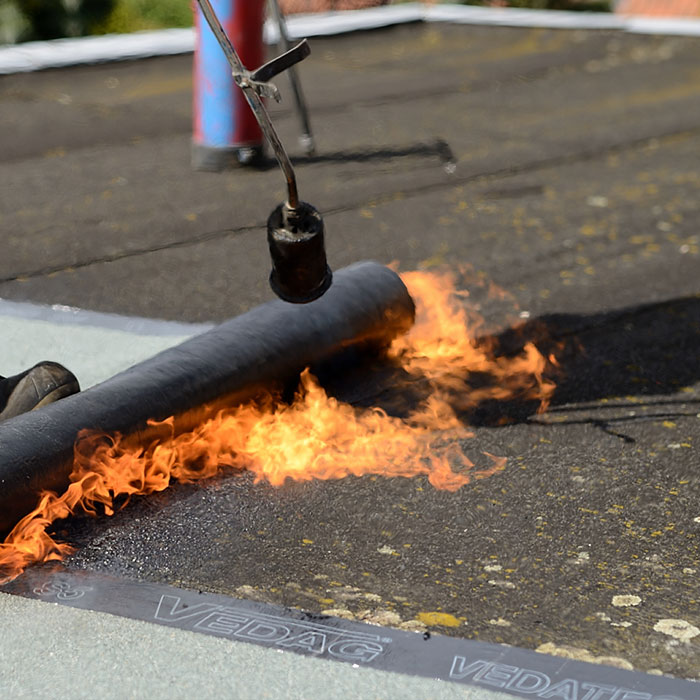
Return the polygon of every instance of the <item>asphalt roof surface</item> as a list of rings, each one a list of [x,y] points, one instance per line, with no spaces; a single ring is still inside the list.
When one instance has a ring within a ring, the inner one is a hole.
[[[425,481],[368,477],[270,487],[244,476],[225,476],[199,487],[182,486],[132,504],[112,519],[68,523],[66,535],[80,547],[67,566],[341,615],[383,624],[555,652],[565,646],[573,657],[696,679],[700,665],[700,636],[682,638],[699,625],[700,489],[696,444],[700,438],[700,237],[696,223],[700,207],[700,41],[690,38],[623,35],[615,32],[491,28],[418,24],[314,41],[301,75],[318,143],[318,156],[296,158],[300,195],[324,214],[330,262],[336,268],[367,257],[403,267],[467,264],[511,293],[532,322],[523,330],[562,343],[562,373],[550,412],[536,417],[523,406],[486,406],[472,417],[476,436],[462,446],[470,452],[486,451],[509,457],[505,471],[451,493],[436,491]],[[190,168],[191,57],[185,56],[1,77],[0,174],[4,250],[0,265],[0,297],[184,321],[220,321],[270,298],[264,226],[268,213],[285,195],[278,168],[198,174]],[[298,124],[288,102],[272,112],[283,139],[293,153]],[[352,375],[354,398],[361,401],[383,387],[381,374]],[[496,425],[505,412],[513,422]]]

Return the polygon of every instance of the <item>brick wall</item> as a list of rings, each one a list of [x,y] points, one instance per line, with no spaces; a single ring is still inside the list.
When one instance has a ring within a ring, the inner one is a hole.
[[[664,17],[680,17],[684,16],[695,17],[700,16],[700,0],[618,0],[616,7],[616,12],[622,14]]]

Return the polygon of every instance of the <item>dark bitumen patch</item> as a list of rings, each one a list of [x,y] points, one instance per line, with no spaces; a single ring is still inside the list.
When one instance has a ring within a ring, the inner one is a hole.
[[[169,586],[136,582],[81,571],[65,571],[59,566],[35,567],[1,589],[5,592],[83,609],[92,610],[267,647],[385,671],[391,671],[497,690],[518,697],[618,700],[693,700],[697,693],[696,684],[563,659],[502,646],[458,640],[438,635],[410,633],[335,618],[207,593],[187,591]]]

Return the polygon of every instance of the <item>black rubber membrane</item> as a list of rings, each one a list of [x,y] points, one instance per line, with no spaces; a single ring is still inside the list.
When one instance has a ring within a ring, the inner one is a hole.
[[[65,570],[59,565],[46,565],[30,569],[0,590],[29,598],[45,600],[73,607],[97,611],[281,650],[383,670],[415,675],[497,690],[522,698],[562,698],[566,700],[697,700],[699,687],[696,683],[559,658],[516,648],[423,633],[407,632],[220,595],[180,589],[171,586],[130,581],[87,572]]]
[[[254,396],[259,390],[293,381],[306,366],[319,367],[357,349],[375,349],[389,344],[393,338],[410,328],[414,315],[413,303],[398,275],[380,264],[365,261],[339,271],[332,289],[312,304],[299,305],[275,301],[257,307],[134,366],[96,386],[55,403],[0,423],[0,534],[8,531],[32,508],[42,490],[65,490],[72,467],[73,448],[80,432],[87,429],[129,435],[141,442],[159,430],[148,422],[176,416],[176,430],[186,430],[223,405],[228,405]]]

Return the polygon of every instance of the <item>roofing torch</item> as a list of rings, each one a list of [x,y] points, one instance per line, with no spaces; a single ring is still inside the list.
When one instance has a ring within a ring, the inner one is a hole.
[[[274,153],[286,179],[287,189],[287,201],[277,206],[267,220],[267,236],[272,262],[270,284],[274,292],[283,300],[294,303],[307,303],[323,295],[332,283],[332,273],[327,263],[324,241],[324,224],[320,213],[311,205],[299,200],[295,174],[288,156],[273,126],[262,99],[268,96],[280,102],[280,95],[276,86],[269,82],[273,77],[304,59],[311,53],[306,40],[255,70],[250,72],[244,67],[235,49],[217,18],[209,0],[197,0],[207,22],[222,48],[231,67],[234,81],[241,89]]]

